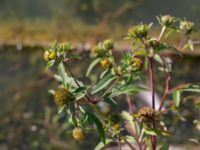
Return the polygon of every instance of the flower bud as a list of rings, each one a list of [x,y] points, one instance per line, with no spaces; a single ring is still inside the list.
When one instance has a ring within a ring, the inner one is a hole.
[[[101,63],[100,61],[102,68],[107,69],[111,67],[112,65],[111,61],[107,58],[106,58],[102,60],[101,59]]]
[[[85,138],[85,133],[83,129],[79,127],[78,127],[74,128],[74,129],[72,133],[73,138],[78,141],[83,141]]]
[[[43,57],[45,61],[49,61],[49,51],[46,50],[43,55]]]
[[[180,29],[184,31],[186,34],[190,34],[194,29],[194,23],[189,21],[181,21],[180,24]]]
[[[134,57],[133,60],[132,68],[135,72],[136,71],[142,70],[143,66],[143,60],[142,59],[138,57]]]
[[[162,16],[160,20],[162,25],[166,26],[167,27],[171,26],[174,22],[175,21],[175,17],[174,17],[170,15],[166,15]]]
[[[104,41],[103,44],[104,48],[107,50],[113,49],[114,45],[113,41],[110,39],[108,39]]]
[[[149,27],[147,24],[142,24],[140,25],[139,25],[135,27],[130,28],[128,32],[128,36],[132,38],[144,38],[148,35]]]
[[[53,50],[53,52],[50,52],[46,50],[47,51],[45,51],[43,56],[46,61],[48,61],[56,59],[56,54]]]

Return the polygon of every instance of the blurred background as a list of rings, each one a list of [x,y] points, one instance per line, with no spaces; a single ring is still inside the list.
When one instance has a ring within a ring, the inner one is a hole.
[[[89,135],[88,138],[94,142],[76,143],[67,132],[68,126],[64,121],[64,116],[56,116],[57,109],[53,101],[53,97],[48,93],[48,89],[55,88],[56,84],[53,80],[53,71],[44,71],[45,63],[42,58],[45,47],[54,41],[62,42],[71,41],[78,45],[83,52],[82,55],[88,55],[84,45],[93,45],[97,42],[108,37],[118,41],[124,38],[129,27],[141,22],[147,23],[152,22],[156,22],[156,16],[164,14],[168,14],[183,18],[187,18],[196,23],[197,27],[200,25],[200,1],[196,0],[55,0],[0,0],[0,150],[44,150],[48,149],[91,150],[98,143],[99,139],[97,135]],[[194,116],[199,114],[195,110],[191,114],[192,105],[190,104],[188,110],[181,112],[183,116],[187,118],[187,121],[181,121],[175,117],[168,121],[175,127],[171,129],[174,133],[173,137],[167,140],[163,138],[163,141],[176,145],[185,147],[192,144],[186,139],[200,136],[192,121]],[[189,53],[185,53],[183,58],[177,62],[176,67],[178,71],[173,78],[173,85],[190,82],[193,83],[200,83],[200,69],[197,68],[200,64],[200,55],[198,47],[195,52]],[[78,74],[82,79],[89,61],[82,61],[79,66],[72,64],[74,72]],[[158,74],[155,81],[159,82],[162,81],[162,77]],[[175,37],[172,41],[177,41],[179,37]],[[154,32],[159,32],[155,26]],[[196,33],[195,38],[200,36]],[[162,87],[158,91],[162,92]],[[122,47],[125,45],[121,43]]]

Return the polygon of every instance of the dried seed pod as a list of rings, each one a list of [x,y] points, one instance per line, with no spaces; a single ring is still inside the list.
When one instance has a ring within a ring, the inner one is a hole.
[[[157,121],[159,116],[157,111],[156,111],[153,109],[149,107],[143,107],[139,109],[138,113],[140,120],[144,123],[148,123],[153,121]]]
[[[75,98],[71,92],[67,89],[63,88],[59,88],[55,93],[54,97],[55,99],[55,103],[59,106],[63,106],[64,104],[68,104],[69,102],[74,100]]]
[[[72,135],[75,140],[82,141],[85,139],[85,133],[83,129],[79,127],[78,127],[74,128],[74,129],[72,133]]]

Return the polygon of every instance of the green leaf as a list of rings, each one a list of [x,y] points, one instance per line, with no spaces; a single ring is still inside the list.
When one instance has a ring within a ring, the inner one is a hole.
[[[138,132],[140,130],[139,127],[138,123],[136,121],[135,122],[133,117],[132,114],[131,116],[129,112],[125,111],[124,110],[121,114],[122,118],[127,121],[127,122],[132,129],[133,130],[135,131],[137,128]]]
[[[172,94],[174,102],[176,107],[179,107],[181,99],[181,91],[178,90],[176,91]]]
[[[115,100],[109,97],[105,97],[107,98],[104,98],[104,101],[109,104],[112,105],[116,105],[117,103]]]
[[[90,74],[93,68],[100,62],[100,58],[96,59],[90,64],[86,73],[87,78]]]
[[[111,94],[110,97],[114,97],[124,94],[130,94],[137,93],[142,89],[138,87],[135,87],[135,86],[128,84],[130,85],[128,85],[124,84],[126,85],[121,85],[118,87],[116,87],[113,89]]]
[[[186,88],[178,90],[180,91],[187,92],[195,92],[200,93],[200,87],[197,85],[190,85]]]
[[[60,62],[58,66],[58,73],[59,75],[62,79],[62,83],[64,87],[67,87],[67,72],[66,74],[65,68],[63,62]]]
[[[54,64],[55,62],[55,60],[50,60],[52,61],[48,61],[46,68],[47,69],[51,68]]]
[[[99,81],[92,92],[92,94],[94,94],[100,91],[110,84],[112,81],[116,79],[116,77],[111,74],[109,74],[105,76],[99,80]]]
[[[87,87],[79,87],[72,92],[74,93],[77,94],[75,93],[85,92],[86,88]]]
[[[156,135],[169,136],[170,134],[170,133],[166,131],[162,131],[155,128],[144,128],[144,132],[148,135],[158,136]]]
[[[67,87],[67,85],[74,86],[72,87],[78,88],[78,85],[76,83],[74,78],[68,76],[66,70],[65,72],[65,68],[63,62],[60,62],[58,66],[58,73],[62,80],[62,83],[64,87]],[[76,80],[79,84],[82,88],[83,87],[83,83],[79,81],[76,79]]]
[[[155,54],[153,58],[154,58],[155,61],[162,65],[164,64],[164,63],[160,55],[159,54]]]
[[[92,122],[96,124],[97,130],[99,134],[101,140],[105,145],[106,143],[105,134],[102,123],[101,122],[97,117],[95,117],[97,116],[92,113],[87,111],[86,113],[88,116],[89,121]]]
[[[160,149],[161,150],[169,150],[169,145],[168,144],[164,144]]]
[[[161,43],[157,49],[157,51],[168,50],[166,49],[174,51],[175,52],[181,56],[182,56],[182,55],[179,50],[176,49],[176,48],[165,43],[162,43],[162,45]]]
[[[98,144],[95,148],[94,150],[102,150],[106,145],[111,143],[114,142],[112,139],[106,139],[106,143],[105,144],[102,142],[98,143]]]
[[[62,105],[64,106],[59,107],[58,112],[59,115],[61,113],[65,110],[66,106],[66,105]]]
[[[100,78],[100,79],[104,77],[107,73],[109,69],[105,70],[105,71],[101,73]]]

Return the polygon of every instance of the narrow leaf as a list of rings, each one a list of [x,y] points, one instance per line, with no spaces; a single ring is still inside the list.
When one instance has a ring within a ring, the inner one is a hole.
[[[103,142],[101,142],[97,145],[94,150],[102,150],[107,144],[109,144],[113,142],[113,140],[112,139],[106,139],[106,143],[104,144]],[[105,144],[106,144],[106,145]]]
[[[105,145],[106,143],[105,134],[102,123],[101,122],[97,117],[95,117],[97,116],[92,113],[87,111],[86,113],[88,116],[89,121],[95,123],[95,124],[97,128],[97,130],[99,134],[101,140]]]
[[[179,107],[181,99],[181,92],[178,90],[176,91],[172,94],[174,102],[176,107]]]
[[[96,59],[90,64],[86,73],[87,78],[90,74],[92,70],[100,61],[99,57],[98,59]]]
[[[111,74],[109,74],[105,76],[99,80],[99,81],[92,92],[92,94],[94,94],[100,91],[110,84],[112,81],[116,79],[116,77]]]

